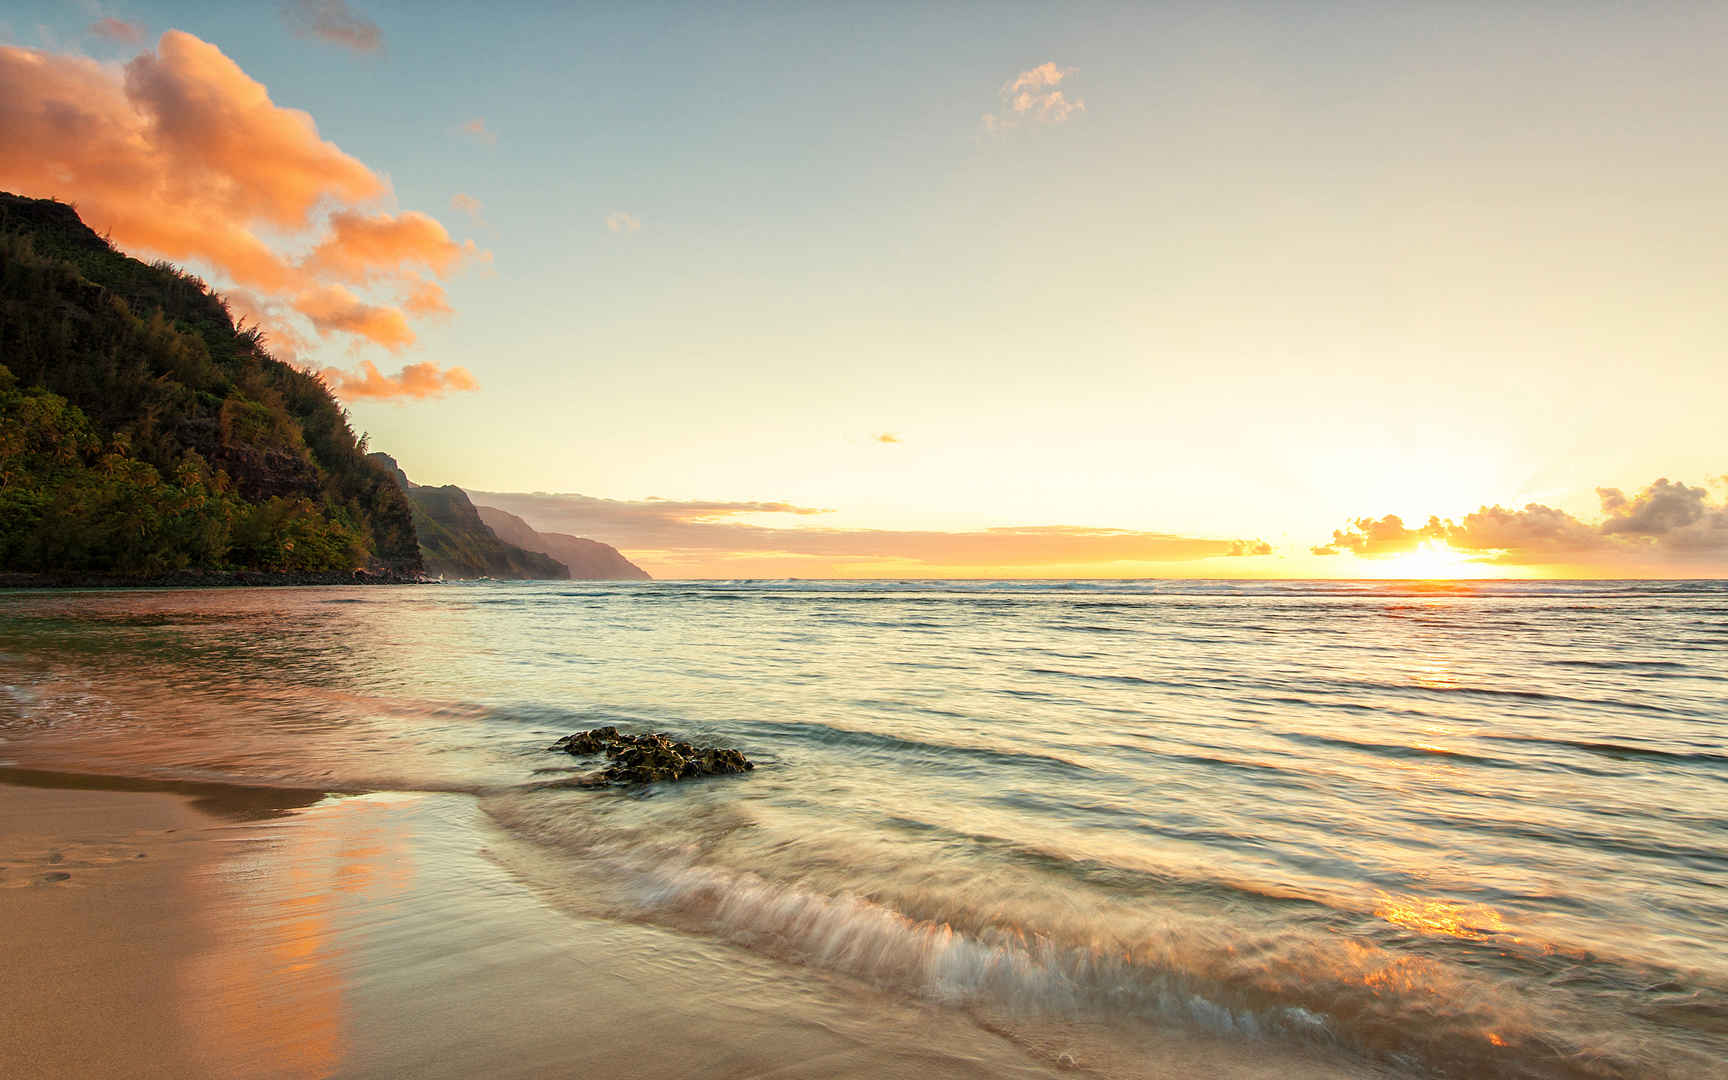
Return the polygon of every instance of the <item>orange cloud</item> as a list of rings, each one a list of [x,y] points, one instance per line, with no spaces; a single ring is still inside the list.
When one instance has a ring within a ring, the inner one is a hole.
[[[640,227],[640,221],[631,214],[625,211],[614,211],[605,217],[604,222],[609,231],[616,233],[637,231]]]
[[[337,211],[330,216],[330,235],[314,249],[303,265],[317,274],[353,282],[366,282],[380,275],[400,275],[413,266],[426,267],[441,277],[448,275],[464,255],[476,252],[472,242],[457,245],[443,225],[427,215],[412,210],[395,217],[387,212],[369,216],[356,211]]]
[[[897,444],[902,441],[899,436],[892,433],[884,432],[873,436],[874,441],[886,444]]]
[[[448,315],[453,313],[442,287],[434,282],[423,280],[403,302],[404,308],[411,313],[421,316],[436,315]]]
[[[1439,542],[1488,564],[1512,566],[1550,566],[1600,570],[1701,572],[1728,569],[1728,504],[1711,504],[1707,489],[1660,478],[1632,497],[1615,488],[1597,488],[1604,518],[1592,525],[1554,507],[1532,503],[1519,510],[1487,505],[1455,521],[1431,516],[1425,525],[1411,529],[1397,515],[1352,520],[1348,529],[1336,530],[1330,542],[1313,548],[1313,554],[1332,555],[1348,552],[1369,559],[1389,557],[1416,550],[1426,542]]]
[[[370,341],[393,351],[398,351],[412,344],[415,338],[402,311],[392,307],[369,304],[339,285],[324,285],[300,294],[294,301],[294,309],[308,318],[320,334],[345,333]]]
[[[277,358],[291,364],[300,365],[303,356],[314,346],[292,323],[278,305],[243,289],[231,288],[221,294],[238,329],[256,328],[264,334],[262,344]]]
[[[140,25],[113,17],[105,17],[92,24],[88,29],[92,34],[118,43],[132,45],[142,41],[144,31]]]
[[[488,143],[496,143],[496,136],[487,127],[483,118],[475,118],[463,124],[460,130],[464,133]]]
[[[1070,98],[1058,86],[1074,69],[1058,67],[1054,62],[1047,62],[1019,74],[1000,89],[1000,96],[1003,102],[1003,110],[982,117],[986,131],[996,133],[1015,126],[1023,120],[1047,123],[1062,123],[1073,113],[1086,110],[1085,101]]]
[[[248,77],[216,48],[178,30],[163,33],[157,52],[140,54],[119,73],[87,59],[0,46],[0,188],[76,201],[85,221],[123,247],[143,248],[175,259],[202,258],[240,282],[274,290],[293,284],[297,271],[250,231],[258,223],[291,230],[308,228],[311,211],[324,199],[367,199],[385,192],[385,183],[361,163],[320,138],[309,115],[273,104],[263,86]]]
[[[407,365],[394,376],[383,375],[371,361],[365,361],[358,374],[331,367],[323,370],[320,375],[335,393],[346,399],[368,398],[387,399],[412,398],[416,399],[437,398],[450,391],[474,391],[480,386],[468,370],[460,366],[441,371],[435,364],[428,362]]]
[[[344,0],[296,0],[284,9],[291,24],[299,36],[312,36],[333,44],[359,52],[379,52],[383,45],[382,31],[377,24],[351,11]]]
[[[360,208],[389,194],[389,184],[368,166],[321,137],[309,114],[273,103],[267,90],[216,47],[187,33],[169,29],[151,50],[118,67],[39,50],[0,45],[0,189],[75,202],[83,219],[121,248],[181,261],[200,260],[237,287],[227,291],[287,358],[298,359],[315,336],[344,335],[399,351],[415,340],[405,317],[447,314],[451,309],[441,288],[423,280],[417,269],[444,277],[469,257],[487,258],[469,242],[458,244],[435,219],[412,210],[394,215]],[[391,283],[410,293],[392,305],[358,297],[336,284]],[[259,236],[261,231],[316,243],[304,260],[275,248]],[[92,30],[119,40],[129,25],[106,19]],[[302,7],[340,14],[347,9],[325,4]],[[295,315],[309,319],[311,332],[294,329]]]

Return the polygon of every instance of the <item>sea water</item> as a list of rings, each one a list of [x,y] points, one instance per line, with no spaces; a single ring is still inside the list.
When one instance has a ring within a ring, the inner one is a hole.
[[[1266,1054],[1314,1050],[1371,1071],[1416,1076],[1620,1077],[1725,1075],[1728,1058],[1728,582],[804,582],[482,583],[418,587],[0,593],[0,764],[327,790],[462,792],[507,842],[490,845],[502,865],[574,917],[666,926],[718,951],[831,975],[973,1019],[997,1033],[1135,1075],[1135,1057],[1167,1036],[1204,1038]],[[556,736],[602,724],[743,749],[759,766],[751,774],[648,788],[588,790],[560,784],[599,763],[546,751]]]

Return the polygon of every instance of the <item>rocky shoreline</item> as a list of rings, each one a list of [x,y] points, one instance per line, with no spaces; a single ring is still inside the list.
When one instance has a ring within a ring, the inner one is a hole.
[[[0,572],[0,589],[100,588],[213,588],[226,587],[438,584],[437,579],[385,570],[366,570],[319,572],[277,572],[248,570],[221,572],[184,571],[156,575],[134,576],[81,573],[51,574]]]

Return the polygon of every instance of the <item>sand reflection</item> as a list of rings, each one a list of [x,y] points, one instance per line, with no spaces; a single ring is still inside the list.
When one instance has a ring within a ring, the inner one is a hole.
[[[348,1055],[350,1019],[345,1008],[347,982],[343,932],[355,901],[374,902],[407,891],[413,880],[413,863],[402,821],[387,805],[413,796],[368,796],[328,800],[293,813],[290,820],[229,826],[222,838],[239,849],[194,882],[207,901],[198,905],[208,920],[208,945],[181,972],[185,1023],[203,1060],[215,1074],[292,1078],[329,1076]]]

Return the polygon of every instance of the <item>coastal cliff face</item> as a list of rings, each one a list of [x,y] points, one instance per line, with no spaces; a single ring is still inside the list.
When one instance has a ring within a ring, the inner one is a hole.
[[[634,564],[615,548],[601,542],[560,533],[540,533],[521,518],[494,507],[476,506],[480,518],[501,540],[526,550],[544,553],[567,567],[573,580],[651,580],[651,575]]]
[[[524,580],[568,579],[572,572],[554,558],[505,542],[484,522],[464,491],[454,485],[430,487],[413,484],[391,456],[376,452],[369,458],[379,470],[395,479],[412,507],[413,523],[426,573],[456,578],[498,578]]]
[[[0,193],[0,572],[128,576],[193,572],[327,573],[369,569],[412,575],[421,569],[410,506],[401,488],[367,459],[341,407],[318,378],[271,357],[259,332],[237,329],[224,302],[197,278],[166,263],[147,264],[115,250],[63,203]]]

